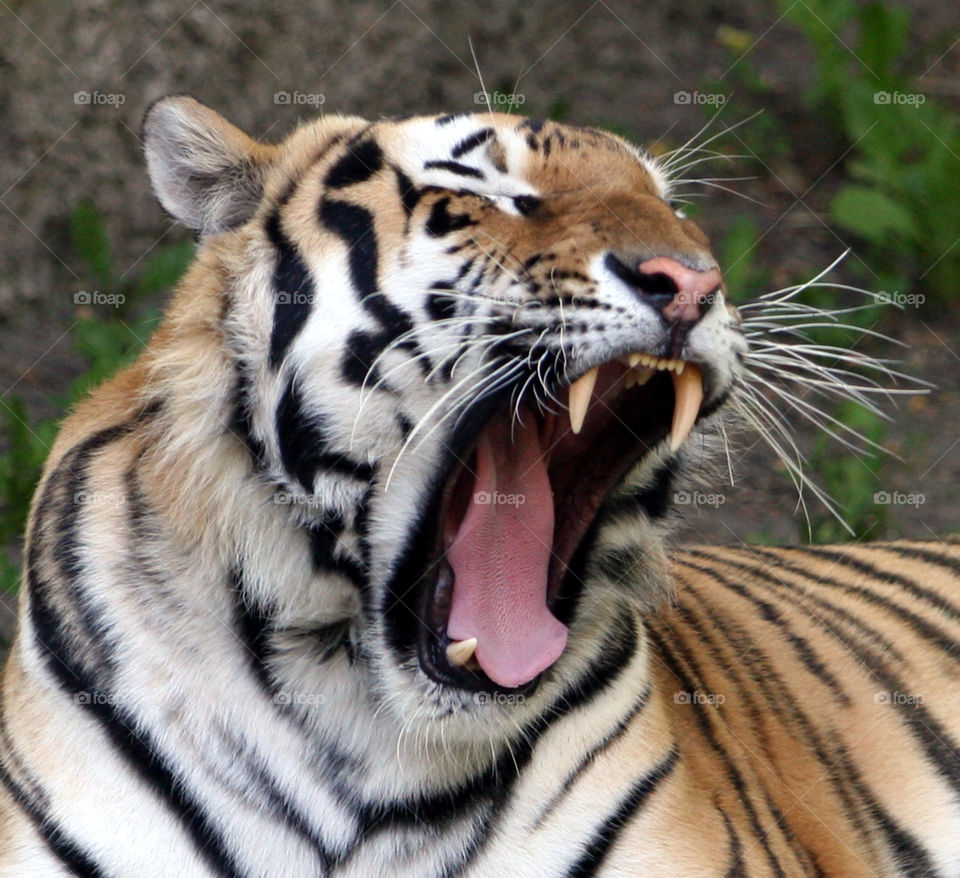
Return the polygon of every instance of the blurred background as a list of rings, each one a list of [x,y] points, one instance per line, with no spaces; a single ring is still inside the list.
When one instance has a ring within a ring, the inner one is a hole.
[[[887,449],[857,456],[786,410],[813,477],[839,504],[849,531],[814,501],[805,517],[784,466],[749,432],[735,438],[730,470],[707,490],[677,498],[689,511],[680,540],[779,542],[924,537],[956,531],[960,488],[960,123],[960,5],[918,0],[909,3],[820,0],[631,3],[624,0],[441,2],[223,2],[219,0],[80,0],[71,4],[0,1],[0,115],[0,575],[0,638],[6,637],[18,582],[21,538],[30,497],[60,417],[84,392],[138,353],[154,327],[171,288],[191,257],[192,240],[162,213],[149,191],[138,136],[143,110],[157,96],[187,92],[212,106],[259,139],[280,139],[301,120],[329,112],[377,116],[486,108],[470,44],[494,108],[612,129],[660,153],[679,147],[709,123],[697,143],[716,135],[682,187],[691,214],[709,233],[736,302],[809,279],[847,250],[851,252],[829,278],[876,293],[851,300],[841,290],[810,290],[805,301],[827,307],[874,303],[850,317],[862,328],[841,340],[855,349],[903,360],[904,371],[937,385],[928,396],[900,397],[888,421],[852,406],[827,407],[828,414]],[[826,330],[814,329],[815,341],[838,341]],[[878,341],[871,332],[888,334],[906,347]]]

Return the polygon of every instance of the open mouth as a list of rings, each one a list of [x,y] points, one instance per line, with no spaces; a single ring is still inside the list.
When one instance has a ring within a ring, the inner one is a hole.
[[[567,409],[556,413],[534,411],[534,406],[504,407],[491,417],[449,475],[443,490],[430,580],[421,590],[417,651],[424,671],[437,682],[472,690],[512,690],[529,687],[561,656],[567,642],[567,624],[581,584],[573,563],[605,499],[635,464],[667,436],[674,450],[687,437],[701,410],[704,377],[696,364],[633,353],[594,367],[567,388]]]

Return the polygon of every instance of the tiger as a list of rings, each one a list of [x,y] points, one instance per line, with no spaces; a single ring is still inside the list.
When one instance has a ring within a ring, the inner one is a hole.
[[[3,673],[0,706],[0,877],[163,878],[725,876],[960,876],[960,546],[955,539],[796,546],[677,546],[679,490],[716,479],[728,435],[764,410],[782,420],[762,369],[783,367],[859,393],[853,369],[816,372],[804,348],[792,358],[775,334],[797,291],[734,307],[707,238],[674,198],[683,155],[656,155],[602,130],[490,111],[377,120],[331,114],[301,124],[281,143],[260,143],[193,98],[176,95],[151,104],[142,125],[146,169],[161,207],[196,236],[197,252],[156,331],[134,363],[98,388],[64,420],[30,509],[17,631]]]

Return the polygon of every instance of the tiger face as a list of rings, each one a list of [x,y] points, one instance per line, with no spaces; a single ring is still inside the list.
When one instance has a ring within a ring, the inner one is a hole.
[[[662,530],[673,478],[695,457],[741,372],[746,346],[705,235],[671,206],[668,182],[653,158],[615,135],[502,114],[455,115],[374,122],[336,116],[305,124],[278,146],[258,144],[193,99],[172,97],[152,106],[143,132],[151,180],[163,206],[200,235],[200,258],[222,278],[223,344],[236,366],[237,394],[229,431],[246,449],[256,481],[282,500],[263,509],[308,532],[323,588],[340,594],[353,657],[378,696],[397,705],[402,715],[466,720],[499,697],[523,695],[534,710],[539,693],[558,693],[632,624],[630,610],[662,596]],[[178,296],[191,296],[189,275]]]

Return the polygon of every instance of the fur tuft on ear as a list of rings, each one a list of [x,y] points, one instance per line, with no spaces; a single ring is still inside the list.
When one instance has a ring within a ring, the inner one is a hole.
[[[264,175],[276,152],[276,147],[258,143],[213,110],[188,96],[173,96],[160,99],[148,108],[143,121],[143,139],[149,176],[154,191],[163,208],[186,226],[202,235],[224,232],[245,222],[253,214],[262,196]]]

